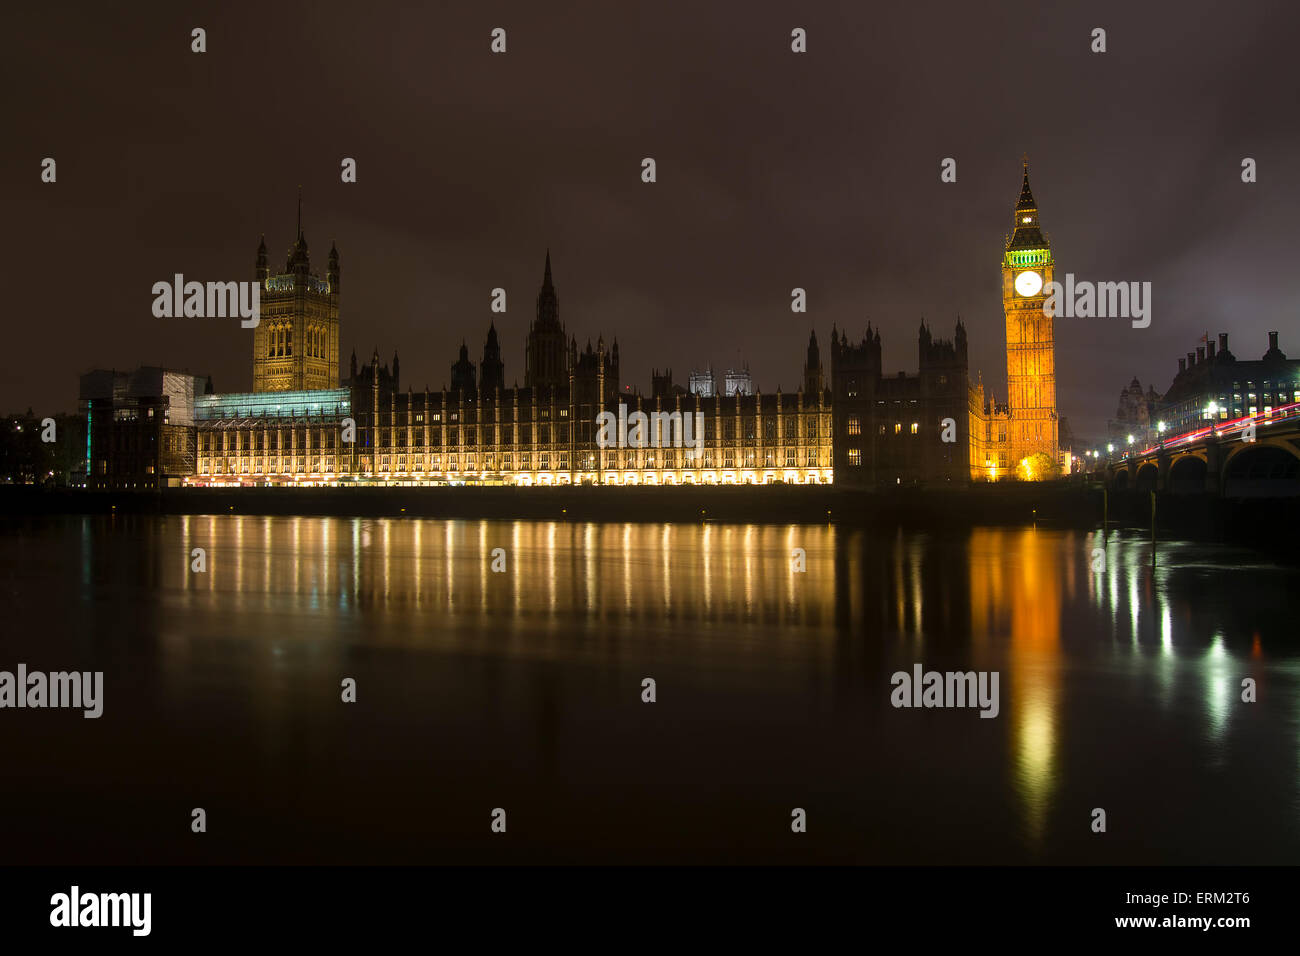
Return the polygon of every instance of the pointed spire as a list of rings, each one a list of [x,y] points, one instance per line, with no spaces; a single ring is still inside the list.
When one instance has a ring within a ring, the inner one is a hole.
[[[550,253],[548,246],[546,254],[544,276],[543,289],[553,289]]]
[[[298,191],[298,204],[297,227],[296,235],[299,240],[303,239],[302,220],[302,187],[300,183]]]
[[[1027,155],[1026,155],[1023,162],[1023,175],[1022,190],[1017,203],[1017,212],[1026,211],[1032,211],[1036,209],[1036,204],[1030,186]]]
[[[255,276],[260,281],[265,280],[269,274],[268,260],[264,234],[262,234],[257,251],[255,269]]]
[[[1048,247],[1048,243],[1041,230],[1037,206],[1030,186],[1027,155],[1023,162],[1023,176],[1022,189],[1018,199],[1013,217],[1013,232],[1007,243],[1007,250],[1040,249]]]

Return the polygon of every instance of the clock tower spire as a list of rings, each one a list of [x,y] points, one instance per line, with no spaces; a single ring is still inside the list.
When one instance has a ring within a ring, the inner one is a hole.
[[[1022,189],[1014,210],[1013,229],[1006,241],[1002,266],[1002,286],[1006,333],[1008,395],[1011,452],[1020,478],[1038,480],[1059,474],[1058,420],[1056,398],[1054,336],[1054,317],[1043,313],[1049,285],[1054,280],[1054,260],[1050,242],[1041,229],[1038,208],[1030,186],[1027,156],[1024,161]]]

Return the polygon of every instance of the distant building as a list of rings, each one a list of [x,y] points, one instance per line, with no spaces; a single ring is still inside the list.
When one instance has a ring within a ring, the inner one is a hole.
[[[178,485],[196,472],[195,403],[214,389],[209,378],[157,367],[142,367],[131,373],[97,369],[80,377],[79,408],[86,421],[86,486],[91,489],[125,489],[146,490]]]
[[[60,486],[80,486],[84,485],[86,439],[84,418],[79,414],[59,414],[38,417],[30,408],[24,413],[0,417],[0,484],[34,484]],[[52,441],[46,441],[53,425]]]
[[[690,394],[710,399],[716,395],[716,382],[713,368],[709,366],[703,371],[694,370],[690,373],[689,382],[689,390]]]
[[[651,398],[666,400],[670,402],[679,395],[688,396],[692,394],[687,390],[673,384],[673,377],[671,368],[666,369],[661,373],[656,367],[651,374]]]
[[[1219,422],[1255,415],[1269,415],[1300,402],[1300,360],[1288,358],[1279,348],[1277,331],[1268,332],[1268,347],[1259,360],[1238,360],[1228,348],[1228,333],[1219,333],[1217,344],[1207,336],[1205,343],[1178,360],[1178,372],[1159,405],[1158,417],[1165,422],[1167,435],[1175,435]]]
[[[724,389],[723,394],[728,397],[736,395],[751,396],[755,394],[755,390],[750,371],[747,364],[740,369],[727,369],[724,379]]]
[[[1146,440],[1157,434],[1158,418],[1162,397],[1153,386],[1144,391],[1138,378],[1134,377],[1130,384],[1121,391],[1115,417],[1108,424],[1108,442],[1124,447],[1129,435],[1135,436],[1135,440]]]

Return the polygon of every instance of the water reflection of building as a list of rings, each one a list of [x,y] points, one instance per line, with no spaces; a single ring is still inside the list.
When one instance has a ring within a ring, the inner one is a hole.
[[[1012,758],[1011,785],[1023,804],[1027,837],[1035,844],[1044,837],[1051,797],[1058,784],[1058,722],[1062,681],[1060,644],[1063,582],[1072,569],[1063,566],[1063,553],[1068,553],[1057,536],[1030,527],[1025,529],[975,529],[970,536],[970,576],[972,641],[989,649],[1005,644],[1007,667],[1014,678],[1002,680],[1003,694],[1009,694],[1002,711],[1009,723]]]
[[[828,526],[597,523],[281,517],[211,515],[180,518],[186,553],[201,546],[211,554],[206,574],[192,574],[185,562],[164,566],[161,586],[191,592],[208,591],[263,608],[273,595],[286,595],[323,615],[375,603],[398,615],[408,608],[418,611],[477,611],[486,619],[508,614],[599,621],[611,616],[634,618],[668,613],[676,621],[733,621],[788,635],[788,626],[831,624],[835,602],[835,528]],[[812,573],[794,572],[791,557],[794,546],[804,549]],[[507,573],[492,573],[493,551],[500,547],[507,553]]]

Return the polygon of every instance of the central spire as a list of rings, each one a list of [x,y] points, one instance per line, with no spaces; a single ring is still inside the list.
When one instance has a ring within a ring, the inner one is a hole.
[[[1017,212],[1027,211],[1031,212],[1035,210],[1036,206],[1030,186],[1027,155],[1026,155],[1023,161],[1023,180],[1021,193],[1017,205]]]
[[[1041,230],[1037,206],[1030,186],[1027,154],[1023,161],[1023,174],[1022,187],[1013,216],[1013,232],[1007,243],[1007,251],[1046,248],[1048,244]]]
[[[537,298],[536,324],[538,328],[557,329],[561,328],[558,318],[558,304],[553,282],[550,256],[548,248],[546,256],[543,283]]]
[[[297,227],[296,235],[299,240],[303,239],[302,220],[302,188],[299,184],[298,195],[298,204]]]

